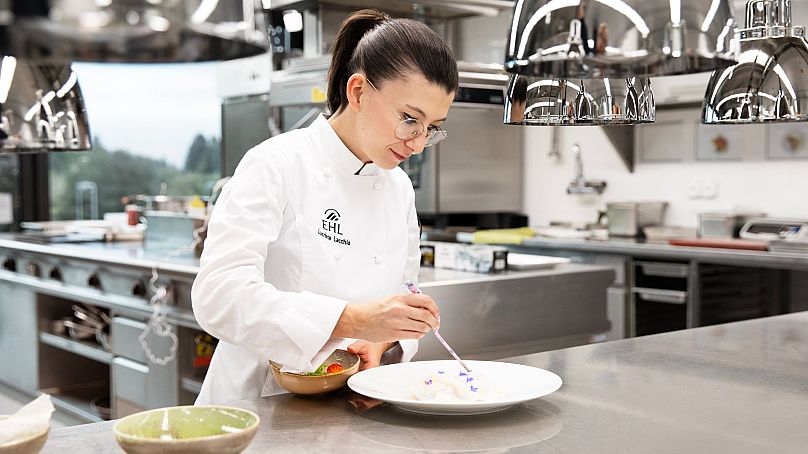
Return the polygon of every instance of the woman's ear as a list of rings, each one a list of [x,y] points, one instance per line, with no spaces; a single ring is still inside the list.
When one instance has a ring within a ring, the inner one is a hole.
[[[359,110],[362,101],[362,96],[366,90],[367,80],[362,74],[354,73],[348,80],[346,86],[346,94],[349,108],[355,111]]]

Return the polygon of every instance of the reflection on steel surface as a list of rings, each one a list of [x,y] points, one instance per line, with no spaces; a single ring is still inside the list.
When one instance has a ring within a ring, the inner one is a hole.
[[[740,52],[737,64],[714,72],[708,85],[702,111],[702,121],[706,124],[763,122],[776,121],[808,121],[808,44],[805,39],[805,27],[791,25],[791,0],[752,0],[747,3],[745,28],[737,31],[737,38],[740,43]]]
[[[123,1],[41,0],[34,2],[24,1],[0,2],[0,54],[32,59],[58,61],[174,62],[225,60],[259,54],[268,51],[268,42],[261,0],[131,0]]]
[[[649,78],[642,77],[587,79],[560,79],[513,75],[506,93],[504,123],[524,125],[597,125],[649,123],[655,121],[655,103]]]
[[[5,56],[0,58],[0,152],[78,151],[91,149],[88,121],[80,88],[75,74],[67,63],[59,63],[49,64]]]
[[[518,0],[514,8],[506,50],[505,67],[509,72],[532,76],[579,78],[683,74],[707,71],[733,63],[732,31],[734,24],[730,0]]]

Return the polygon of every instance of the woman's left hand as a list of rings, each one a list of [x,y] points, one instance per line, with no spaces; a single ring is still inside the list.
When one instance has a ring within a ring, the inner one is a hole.
[[[391,343],[374,343],[363,340],[358,340],[346,348],[348,352],[358,355],[361,361],[360,370],[364,370],[379,366],[382,354],[391,346]]]

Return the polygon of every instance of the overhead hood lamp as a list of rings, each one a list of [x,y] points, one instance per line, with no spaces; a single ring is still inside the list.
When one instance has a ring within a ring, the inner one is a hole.
[[[729,0],[714,0],[707,2],[696,0],[518,0],[515,5],[507,43],[505,69],[513,74],[506,97],[504,123],[528,125],[626,125],[655,122],[655,103],[648,76],[668,75],[708,71],[734,63],[732,32],[734,23]]]
[[[79,151],[91,149],[91,145],[88,121],[78,81],[75,74],[67,63],[46,63],[20,59],[10,56],[1,56],[0,61],[0,153],[6,153],[56,151]]]
[[[654,76],[704,72],[734,63],[732,41],[733,17],[729,0],[518,0],[515,5],[507,42],[505,65],[507,71],[517,74],[546,77],[583,78]]]
[[[6,2],[0,1],[0,54],[42,61],[81,61],[142,63],[191,62],[234,59],[268,52],[268,40],[264,19],[262,2],[258,0],[94,0],[11,0]]]
[[[702,110],[702,123],[710,124],[808,121],[808,45],[805,34],[805,27],[792,25],[791,16],[791,0],[752,0],[747,2],[745,28],[738,30],[737,34],[740,45],[738,63],[726,69],[714,71],[709,82]]]
[[[504,123],[522,125],[623,125],[648,123],[655,121],[655,103],[649,78],[643,77],[634,77],[591,79],[548,79],[518,75],[512,75],[506,94]]]

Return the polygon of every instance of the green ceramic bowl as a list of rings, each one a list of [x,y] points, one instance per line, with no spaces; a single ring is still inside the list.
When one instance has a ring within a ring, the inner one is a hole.
[[[40,433],[23,439],[17,440],[3,444],[0,444],[0,453],[5,454],[35,454],[40,452],[44,445],[48,437],[49,429],[48,429]],[[5,415],[0,415],[0,419],[5,419],[10,416]]]
[[[239,453],[245,449],[253,439],[259,425],[260,419],[255,413],[239,408],[220,406],[183,406],[157,409],[133,414],[118,421],[113,427],[113,432],[118,443],[125,452],[131,454],[159,453],[232,454]]]

